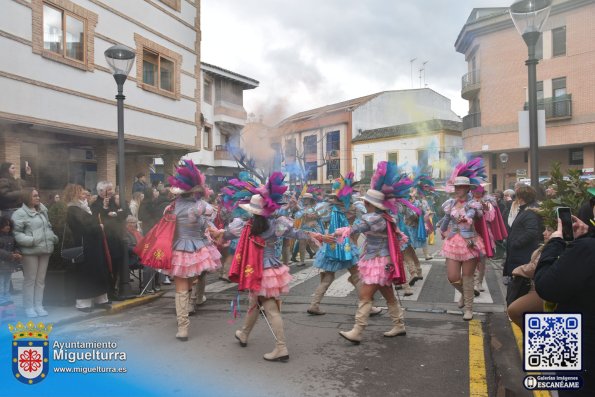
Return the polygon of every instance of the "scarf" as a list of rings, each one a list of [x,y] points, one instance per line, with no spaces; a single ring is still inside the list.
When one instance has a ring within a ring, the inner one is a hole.
[[[77,207],[88,213],[90,215],[92,215],[92,213],[87,201],[77,200],[76,200],[67,204],[67,207]]]

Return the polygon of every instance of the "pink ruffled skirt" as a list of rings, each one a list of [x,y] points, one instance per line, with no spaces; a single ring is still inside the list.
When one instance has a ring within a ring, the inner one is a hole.
[[[164,271],[165,274],[176,277],[187,278],[198,276],[204,272],[214,272],[221,268],[221,254],[214,245],[208,245],[195,252],[177,251],[173,251],[172,258],[172,267],[169,269]]]
[[[451,238],[444,240],[442,248],[442,254],[445,258],[460,261],[465,261],[482,256],[485,256],[485,247],[482,238],[478,236],[473,238],[474,243],[474,247],[469,247],[466,239],[465,239],[458,233]]]
[[[358,268],[361,281],[365,284],[370,285],[390,286],[392,283],[391,272],[387,271],[386,270],[387,265],[392,263],[390,257],[377,257],[367,260],[360,260],[358,264]]]
[[[289,292],[289,284],[292,279],[288,266],[284,265],[276,268],[274,267],[264,269],[261,284],[261,288],[256,295],[268,298],[278,298],[281,294],[285,294]]]

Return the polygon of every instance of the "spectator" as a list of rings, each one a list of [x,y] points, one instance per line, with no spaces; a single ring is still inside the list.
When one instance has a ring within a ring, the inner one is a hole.
[[[46,273],[50,255],[54,250],[54,245],[58,242],[58,238],[53,231],[48,216],[47,208],[41,203],[38,191],[32,188],[24,188],[22,192],[22,207],[12,214],[12,219],[14,223],[14,233],[16,241],[22,251],[24,280],[23,289],[23,302],[26,315],[31,318],[49,315],[43,306],[43,298]]]
[[[97,218],[99,223],[104,225],[104,230],[109,250],[107,254],[111,257],[113,275],[111,288],[110,292],[115,295],[117,278],[125,254],[127,254],[127,248],[125,242],[125,220],[127,215],[119,206],[116,201],[113,188],[113,184],[107,181],[100,181],[97,185],[98,198],[90,207],[93,215]]]
[[[137,174],[135,182],[133,183],[132,192],[132,193],[141,192],[141,193],[145,191],[149,186],[146,180],[146,176],[145,173],[141,172]]]
[[[0,306],[5,306],[13,304],[10,293],[10,288],[11,274],[15,271],[17,266],[21,261],[22,257],[20,252],[17,248],[15,239],[13,233],[13,224],[10,217],[4,215],[0,217]]]
[[[542,312],[544,303],[543,299],[538,295],[535,289],[534,276],[537,265],[544,247],[544,244],[533,252],[531,259],[528,263],[518,267],[513,270],[512,275],[516,277],[524,277],[531,280],[531,287],[529,292],[525,295],[515,300],[508,306],[507,311],[510,318],[518,327],[524,330],[524,313]],[[544,241],[547,244],[554,230],[547,226],[543,233]]]
[[[17,178],[16,175],[17,169],[14,163],[6,162],[0,164],[0,213],[4,214],[10,217],[12,213],[22,206],[22,196],[21,191],[24,185],[32,184],[32,171],[27,161],[26,164],[26,181]]]
[[[559,397],[570,396],[595,396],[595,338],[591,337],[595,334],[595,265],[595,226],[590,221],[588,225],[578,218],[573,216],[573,229],[575,240],[567,245],[562,238],[562,222],[558,219],[558,228],[552,235],[550,240],[543,250],[535,272],[535,284],[536,290],[540,297],[548,301],[557,303],[555,313],[582,313],[582,360],[583,372],[579,374],[564,372],[564,375],[581,375],[584,381],[583,388],[578,391],[558,391]],[[595,218],[595,207],[591,207],[590,219]]]
[[[144,198],[144,193],[142,192],[135,192],[132,194],[132,198],[130,202],[129,209],[131,214],[134,218],[138,219],[139,208]]]
[[[543,229],[541,218],[535,210],[536,206],[535,200],[536,196],[535,190],[531,187],[525,185],[518,188],[515,193],[518,206],[518,214],[514,219],[507,240],[506,258],[504,264],[504,276],[510,277],[514,269],[519,266],[530,262],[532,253],[538,248],[540,240],[540,236]]]
[[[126,236],[128,248],[129,260],[129,268],[132,270],[143,269],[142,276],[139,282],[141,290],[144,290],[148,282],[151,281],[151,283],[145,292],[151,293],[157,290],[154,285],[154,279],[152,279],[155,270],[140,263],[140,259],[137,254],[133,251],[143,236],[138,229],[138,219],[131,215],[129,215],[126,220]]]
[[[100,224],[97,217],[93,216],[92,212],[88,205],[87,199],[89,194],[81,185],[70,184],[65,188],[64,197],[68,207],[66,221],[77,246],[83,246],[84,262],[76,266],[76,309],[85,312],[92,312],[94,304],[105,309],[111,308],[111,303],[108,298],[107,294],[109,286],[109,273],[103,241],[103,236]]]
[[[518,205],[516,202],[515,190],[508,189],[503,192],[505,204],[505,210],[503,213],[503,217],[507,231],[510,235],[510,229],[515,217],[518,213]]]

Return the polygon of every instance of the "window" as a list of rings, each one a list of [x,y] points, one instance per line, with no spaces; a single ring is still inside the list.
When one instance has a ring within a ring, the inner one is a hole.
[[[316,161],[317,159],[317,137],[316,135],[312,135],[310,136],[306,136],[303,141],[304,155],[306,161]]]
[[[392,152],[387,154],[387,161],[392,162],[396,164],[398,164],[398,152]]]
[[[159,0],[163,3],[168,6],[177,11],[180,11],[181,9],[181,0]]]
[[[365,155],[364,158],[364,168],[367,174],[368,173],[372,173],[374,168],[374,156],[372,155]]]
[[[212,86],[213,88],[212,81],[209,79],[205,78],[203,82],[203,101],[209,104],[212,104]]]
[[[420,169],[423,170],[428,167],[428,151],[426,150],[418,150],[418,164],[417,164]]]
[[[143,52],[143,74],[143,83],[168,91],[173,93],[174,87],[174,62],[154,52],[145,49]]]
[[[98,19],[97,14],[91,12],[68,0],[39,0],[31,2],[33,21],[32,34],[33,32],[32,49],[33,53],[39,54],[47,58],[85,70],[94,70],[94,51],[93,44],[95,27]]]
[[[581,148],[572,148],[574,149],[569,149],[569,165],[583,165],[583,149]]]
[[[552,79],[552,94],[553,98],[552,109],[552,117],[561,117],[570,115],[569,102],[567,99],[566,82],[566,77]]]
[[[543,101],[544,99],[544,86],[543,81],[538,81],[536,82],[536,86],[537,100],[539,101]]]
[[[552,29],[552,57],[562,56],[566,55],[566,27],[555,28],[557,29]]]
[[[318,166],[316,161],[312,161],[314,162],[306,162],[304,163],[306,176],[307,181],[316,181],[318,178]]]
[[[211,150],[212,148],[211,143],[212,145],[212,131],[211,127],[205,126],[203,128],[203,145],[204,149]]]
[[[294,139],[289,139],[285,141],[285,157],[286,161],[291,162],[295,161],[296,153],[297,149],[296,148],[296,140]]]
[[[326,152],[328,153],[335,152],[335,156],[338,156],[338,154],[340,150],[340,132],[338,131],[333,131],[326,134]]]
[[[137,60],[136,64],[137,70],[137,76],[142,76],[142,79],[137,79],[137,85],[143,89],[175,99],[180,99],[180,72],[182,56],[135,33],[134,37],[135,39]]]

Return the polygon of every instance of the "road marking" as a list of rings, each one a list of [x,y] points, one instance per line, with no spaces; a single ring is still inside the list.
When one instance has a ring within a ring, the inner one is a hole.
[[[481,322],[477,320],[471,320],[469,323],[469,377],[470,397],[488,397],[488,391],[486,377],[483,334]]]
[[[307,267],[304,269],[292,274],[292,280],[289,284],[289,289],[290,289],[308,280],[309,279],[318,275],[321,270],[317,268],[313,267]]]
[[[481,292],[479,296],[474,296],[474,303],[484,303],[489,304],[494,303],[492,298],[485,278],[484,279],[482,283],[482,287],[485,291]],[[460,292],[456,289],[453,302],[458,302],[461,296]]]
[[[425,282],[428,278],[428,275],[432,266],[433,265],[423,264],[421,266],[423,279],[418,281],[411,287],[413,291],[413,295],[409,296],[404,296],[403,290],[398,291],[400,296],[400,300],[411,301],[417,301],[422,290]]]
[[[511,325],[520,355],[522,361],[523,359],[523,334],[520,328],[516,324],[511,322]],[[546,390],[533,390],[533,397],[550,397],[551,393]]]

